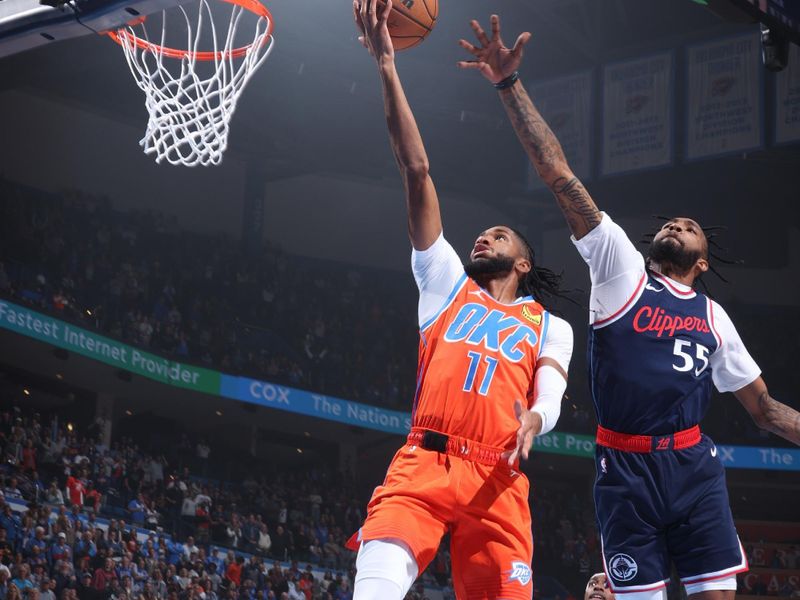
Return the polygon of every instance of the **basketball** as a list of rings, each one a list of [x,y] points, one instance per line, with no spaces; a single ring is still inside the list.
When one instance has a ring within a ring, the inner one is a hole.
[[[429,35],[436,23],[438,15],[438,0],[394,0],[392,10],[387,25],[396,51],[404,50],[418,45]],[[385,6],[385,0],[378,0],[378,12]]]

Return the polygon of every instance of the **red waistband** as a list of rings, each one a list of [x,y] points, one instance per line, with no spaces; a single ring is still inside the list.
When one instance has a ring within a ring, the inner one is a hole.
[[[670,434],[653,436],[625,434],[617,432],[598,426],[596,440],[597,444],[617,450],[640,453],[649,453],[670,450],[678,450],[687,448],[695,445],[701,441],[701,432],[699,426],[695,425],[691,428]]]
[[[440,452],[489,466],[494,466],[501,460],[504,449],[482,444],[472,440],[421,428],[412,428],[407,438],[407,443],[425,449]]]

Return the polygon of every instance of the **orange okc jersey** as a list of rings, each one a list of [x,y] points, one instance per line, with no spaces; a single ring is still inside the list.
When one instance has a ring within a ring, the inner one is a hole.
[[[499,303],[465,274],[459,279],[441,308],[421,326],[417,390],[414,401],[412,426],[459,436],[499,448],[513,448],[519,423],[513,409],[518,398],[528,408],[532,406],[534,378],[537,360],[551,318],[542,306],[530,297],[520,298],[512,304]]]

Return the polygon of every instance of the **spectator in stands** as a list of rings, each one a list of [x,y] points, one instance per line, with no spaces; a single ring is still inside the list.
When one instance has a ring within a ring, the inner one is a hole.
[[[11,582],[8,586],[6,596],[6,600],[22,600],[22,596],[19,589],[15,583]]]
[[[615,600],[615,595],[611,590],[606,577],[604,573],[597,573],[592,575],[587,583],[584,593],[584,600]]]
[[[49,549],[48,557],[51,567],[60,561],[72,561],[72,550],[66,541],[66,535],[63,531],[56,534],[56,539]]]
[[[70,475],[67,480],[66,484],[67,488],[67,496],[71,505],[79,507],[83,506],[84,502],[83,496],[85,489],[84,484],[80,477],[76,477]]]
[[[272,537],[272,555],[281,560],[286,560],[291,555],[292,549],[291,540],[289,534],[282,525],[278,525],[275,530],[275,534]]]
[[[59,488],[56,480],[53,480],[47,490],[45,498],[48,504],[57,505],[64,505],[64,498],[63,494]]]
[[[238,548],[242,537],[242,530],[239,517],[236,513],[232,513],[231,521],[226,530],[227,537],[229,545],[234,548]]]
[[[5,564],[0,563],[0,598],[5,599],[7,597],[10,577],[10,571]]]
[[[21,563],[17,568],[16,576],[13,578],[12,583],[19,591],[23,596],[27,596],[28,590],[32,589],[34,585],[30,577],[30,566],[26,563]]]
[[[7,539],[7,533],[6,528],[0,527],[0,564],[5,565],[11,564],[13,553],[14,555],[13,546]]]
[[[241,583],[242,570],[242,566],[244,562],[244,558],[241,556],[237,556],[227,567],[225,575],[225,579],[238,587]]]
[[[22,500],[23,498],[22,492],[19,489],[18,485],[18,481],[16,477],[10,477],[7,485],[3,491],[4,497],[8,500]]]
[[[185,561],[193,560],[199,553],[200,549],[196,546],[195,541],[193,536],[189,536],[183,546],[183,556]]]
[[[42,581],[40,585],[40,594],[39,596],[40,600],[57,600],[55,592],[55,580],[45,577]]]
[[[143,495],[140,493],[128,503],[127,510],[134,525],[143,525],[145,521],[146,509]]]
[[[272,544],[272,543],[267,524],[262,522],[260,525],[258,533],[257,550],[260,554],[265,555],[269,554]]]
[[[98,591],[105,591],[111,588],[111,582],[117,580],[117,576],[114,567],[114,562],[112,558],[106,558],[102,567],[98,567],[95,571],[92,583],[92,586]]]

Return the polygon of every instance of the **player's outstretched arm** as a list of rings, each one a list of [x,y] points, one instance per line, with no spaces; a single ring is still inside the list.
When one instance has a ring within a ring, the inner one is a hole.
[[[477,21],[473,20],[471,25],[480,44],[476,46],[462,39],[458,43],[474,56],[475,60],[458,62],[458,67],[476,69],[493,84],[500,85],[499,94],[517,135],[537,173],[553,192],[575,238],[580,239],[600,223],[601,214],[586,189],[570,169],[559,141],[537,110],[518,78],[517,70],[521,62],[524,46],[532,36],[528,31],[519,35],[512,49],[507,48],[501,39],[499,15],[491,15],[492,35],[491,40]]]
[[[775,434],[795,444],[800,445],[800,412],[772,398],[763,379],[759,377],[754,381],[734,393],[759,427]]]
[[[425,250],[433,244],[442,232],[442,226],[437,194],[429,173],[429,162],[419,130],[401,84],[394,62],[394,50],[387,24],[393,2],[388,0],[382,9],[378,9],[377,0],[354,0],[353,7],[356,24],[361,33],[359,39],[377,61],[383,88],[384,106],[392,148],[405,185],[407,202],[409,235],[413,246],[416,250]]]

